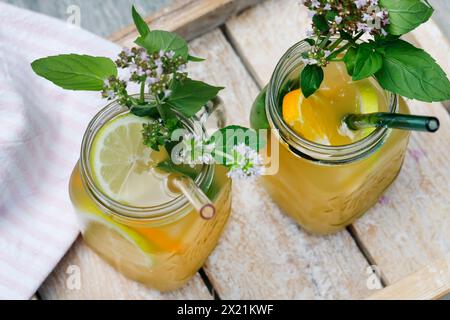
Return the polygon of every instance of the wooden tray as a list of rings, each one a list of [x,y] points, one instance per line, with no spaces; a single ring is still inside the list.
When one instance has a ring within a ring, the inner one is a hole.
[[[404,166],[396,182],[390,187],[382,201],[348,229],[331,236],[322,237],[309,235],[282,213],[259,184],[239,181],[234,184],[232,217],[219,244],[199,274],[183,288],[174,292],[162,294],[126,279],[107,265],[79,239],[38,291],[38,296],[43,299],[325,299],[437,299],[450,291],[450,191],[448,163],[450,144],[450,118],[442,104],[409,101],[413,113],[435,115],[441,120],[442,126],[437,134],[413,134]],[[306,9],[295,0],[175,0],[173,5],[147,19],[152,28],[176,31],[191,40],[190,45],[194,54],[208,59],[204,64],[192,64],[191,69],[195,76],[226,88],[222,95],[232,122],[246,125],[251,105],[260,88],[267,83],[276,63],[287,48],[304,36],[309,23]],[[408,40],[426,48],[449,74],[450,70],[448,55],[450,48],[445,37],[432,21],[413,31]],[[133,26],[112,35],[110,39],[124,46],[130,46],[137,35]],[[81,270],[81,288],[70,285],[73,270]],[[378,287],[372,269],[379,271],[381,283]],[[237,15],[243,9],[258,4]]]

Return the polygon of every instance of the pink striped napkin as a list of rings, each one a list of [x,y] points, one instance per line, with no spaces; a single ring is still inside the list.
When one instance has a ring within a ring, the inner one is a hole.
[[[117,55],[119,48],[112,43],[74,26],[55,19],[0,3],[0,210],[0,299],[27,299],[32,296],[68,249],[78,234],[78,229],[68,194],[68,183],[71,172],[79,156],[79,150],[83,133],[90,119],[105,104],[98,93],[73,92],[60,89],[49,82],[34,75],[30,66],[32,60],[45,56],[71,52],[113,57]]]

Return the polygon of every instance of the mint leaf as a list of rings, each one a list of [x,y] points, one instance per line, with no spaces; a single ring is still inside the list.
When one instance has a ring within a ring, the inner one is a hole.
[[[361,80],[371,76],[377,72],[382,66],[383,62],[383,58],[381,54],[377,51],[372,43],[362,43],[358,48],[354,64],[353,75],[352,77],[353,81]]]
[[[146,104],[144,105],[135,105],[131,107],[130,112],[135,115],[141,117],[145,117],[158,118],[159,114],[156,105],[152,104]]]
[[[111,76],[117,76],[117,67],[111,59],[100,57],[96,57],[84,55],[68,54],[64,55],[52,56],[36,60],[31,64],[33,71],[38,75],[65,89],[74,90],[101,91],[104,85],[104,81]]]
[[[317,14],[315,14],[312,19],[314,26],[320,31],[324,33],[329,31],[329,27],[328,22],[325,16]]]
[[[390,24],[386,27],[389,34],[396,35],[402,35],[411,31],[429,19],[433,13],[433,8],[427,3],[421,0],[380,0],[380,7],[388,9]]]
[[[306,38],[306,39],[302,40],[306,42],[311,46],[314,46],[315,44],[315,40],[310,38]]]
[[[265,129],[269,129],[270,127],[269,123],[268,122],[265,107],[267,87],[266,85],[261,91],[258,95],[253,104],[250,115],[250,124],[252,128],[256,130]]]
[[[401,95],[408,98],[429,102],[436,101],[442,101],[450,99],[450,83],[445,73],[428,53],[402,40],[398,40],[387,43],[384,48],[385,52],[382,68],[376,73],[376,77],[382,87],[387,90]]]
[[[301,73],[301,80],[300,82],[303,95],[307,98],[312,95],[315,91],[319,89],[324,77],[324,73],[322,68],[317,65],[308,65],[304,67]]]
[[[189,55],[188,56],[187,60],[189,61],[196,62],[201,62],[205,60],[204,58],[197,57]]]
[[[159,30],[155,30],[148,33],[145,37],[143,36],[139,37],[135,42],[140,46],[146,49],[151,54],[162,50],[166,52],[172,51],[175,52],[175,57],[180,56],[187,61],[188,57],[188,45],[186,41],[175,33]]]
[[[257,131],[236,125],[231,125],[217,131],[210,137],[209,143],[213,143],[214,147],[212,154],[217,164],[218,163],[227,166],[233,158],[232,156],[235,146],[242,144],[244,144],[256,151],[258,151],[265,146],[266,142],[265,138],[259,136]]]
[[[141,16],[137,11],[134,5],[132,7],[132,14],[133,20],[139,33],[142,37],[146,37],[150,32],[150,28]]]
[[[217,96],[218,92],[224,88],[212,86],[200,81],[196,81],[188,78],[182,81],[174,80],[171,87],[172,92],[165,102],[172,106],[175,109],[188,117],[195,115],[206,103]]]
[[[344,62],[346,66],[347,72],[350,76],[352,76],[354,71],[356,59],[357,51],[357,49],[353,47],[350,47],[347,51],[343,59]]]

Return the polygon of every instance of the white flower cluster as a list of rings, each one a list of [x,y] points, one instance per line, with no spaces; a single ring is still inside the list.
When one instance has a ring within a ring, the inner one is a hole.
[[[228,176],[233,179],[245,179],[252,178],[260,176],[263,172],[262,159],[260,155],[253,149],[246,145],[242,143],[234,147],[232,154],[234,162],[230,166],[230,171],[228,172]]]
[[[354,2],[358,9],[367,6],[367,11],[362,13],[362,22],[357,22],[357,32],[361,31],[369,33],[375,33],[379,32],[383,35],[387,35],[385,28],[389,23],[389,19],[387,10],[378,8],[378,0],[369,0],[371,1],[363,0],[359,0]]]
[[[307,52],[303,55],[301,57],[302,62],[306,65],[315,65],[326,66],[328,62],[327,62],[326,58],[331,54],[331,51],[322,49],[316,46],[312,46],[312,48]]]
[[[329,26],[329,33],[334,34],[340,31],[344,31],[350,34],[361,32],[373,34],[387,34],[385,28],[389,23],[389,19],[387,10],[380,8],[378,0],[300,0],[301,4],[305,5],[310,11],[310,16],[319,15],[325,17]],[[316,33],[318,35],[322,33],[313,25],[313,29],[307,32],[308,38]]]
[[[262,160],[261,156],[253,149],[243,143],[233,147],[230,154],[221,154],[217,157],[226,161],[226,163],[220,163],[229,168],[228,176],[233,179],[246,179],[256,177],[261,175],[263,171]],[[214,156],[217,152],[215,144],[201,138],[196,135],[190,134],[186,134],[183,139],[180,153],[176,155],[177,159],[173,159],[177,163],[187,164],[193,166],[201,164],[212,164],[216,163],[216,159]]]
[[[210,164],[214,163],[214,159],[212,153],[215,147],[215,143],[210,143],[206,140],[199,136],[189,133],[190,134],[185,134],[181,143],[181,152],[175,156],[178,156],[177,162],[179,162],[193,166],[200,164]]]
[[[171,92],[168,87],[170,80],[174,77],[177,79],[183,79],[187,76],[186,69],[186,61],[180,56],[176,57],[174,51],[167,51],[161,50],[150,55],[144,48],[135,48],[129,49],[125,48],[119,55],[119,59],[116,60],[116,65],[125,71],[124,77],[120,80],[126,82],[130,81],[140,83],[145,82],[150,90],[153,94],[162,94],[166,97],[170,96]]]

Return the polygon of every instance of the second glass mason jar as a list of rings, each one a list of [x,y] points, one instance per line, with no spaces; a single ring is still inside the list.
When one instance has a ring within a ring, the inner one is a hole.
[[[304,66],[300,55],[311,47],[306,41],[301,41],[288,50],[279,62],[268,85],[259,96],[253,107],[251,123],[254,129],[259,129],[266,118],[270,130],[270,135],[275,135],[279,145],[279,169],[276,174],[264,176],[262,180],[269,193],[281,208],[309,232],[320,234],[327,234],[339,231],[355,221],[379,200],[385,190],[394,180],[401,169],[409,138],[409,132],[384,128],[379,128],[363,139],[347,145],[335,146],[323,145],[306,140],[291,129],[285,122],[282,115],[282,103],[286,85],[298,81],[300,72]],[[410,113],[403,100],[392,94],[384,92],[386,102],[389,106],[389,112]],[[271,156],[270,143],[265,154]],[[272,162],[277,160],[272,158]]]
[[[216,206],[216,216],[210,220],[204,220],[183,195],[179,195],[169,199],[162,199],[160,203],[151,207],[127,205],[112,199],[102,192],[93,176],[90,155],[95,136],[109,121],[129,113],[127,108],[113,102],[97,114],[88,127],[83,140],[80,159],[73,172],[70,182],[70,195],[80,223],[83,237],[88,246],[119,271],[129,278],[161,291],[175,290],[186,283],[201,267],[216,245],[231,211],[231,182],[221,166],[205,165],[200,169],[195,181]],[[187,130],[193,130],[193,121],[185,118],[182,122]]]

